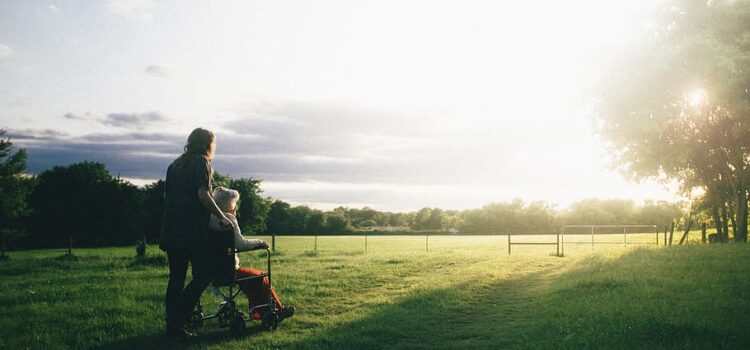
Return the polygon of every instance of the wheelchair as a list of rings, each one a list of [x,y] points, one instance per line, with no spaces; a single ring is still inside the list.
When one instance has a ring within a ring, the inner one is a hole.
[[[244,331],[247,322],[253,319],[246,316],[239,309],[235,299],[242,291],[238,283],[245,281],[267,277],[269,282],[267,288],[271,289],[271,249],[265,248],[267,265],[266,273],[260,275],[237,279],[235,268],[235,255],[237,251],[234,244],[233,230],[211,231],[211,246],[212,270],[213,274],[212,285],[218,288],[221,299],[215,314],[205,315],[200,300],[196,305],[190,320],[189,325],[194,329],[201,328],[207,320],[216,319],[220,327],[227,328],[233,333],[237,334]],[[250,315],[258,309],[267,308],[260,319],[262,328],[269,331],[277,328],[280,322],[279,312],[269,290],[267,303],[256,305],[248,310]]]

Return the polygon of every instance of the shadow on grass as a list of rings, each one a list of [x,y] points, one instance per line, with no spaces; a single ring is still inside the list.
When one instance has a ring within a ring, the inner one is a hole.
[[[534,349],[570,349],[593,348],[622,349],[645,348],[663,349],[750,348],[750,335],[745,330],[750,303],[736,300],[736,290],[750,290],[750,280],[735,277],[745,275],[749,264],[745,263],[717,278],[715,269],[708,267],[704,273],[689,273],[693,270],[704,271],[694,265],[695,261],[708,261],[713,258],[699,248],[690,251],[639,249],[615,259],[592,257],[581,262],[568,272],[553,277],[545,270],[516,279],[488,282],[474,281],[424,293],[380,307],[362,319],[319,331],[284,348],[305,349],[378,349],[383,348],[426,349],[503,349],[507,348]],[[724,288],[706,288],[716,283],[724,284]],[[712,298],[719,298],[725,302],[718,302]]]
[[[209,326],[209,329],[203,331],[196,337],[184,340],[174,340],[170,339],[162,332],[158,332],[153,334],[135,337],[120,341],[104,344],[93,349],[103,350],[108,349],[178,349],[203,348],[212,344],[224,343],[235,340],[244,340],[250,338],[263,331],[259,324],[255,325],[249,325],[247,329],[239,334],[230,333],[227,329],[222,329]]]
[[[142,257],[136,257],[131,260],[128,264],[129,267],[140,266],[167,266],[168,264],[166,256],[160,255],[149,255]]]
[[[750,290],[750,280],[745,277],[750,259],[747,249],[730,257],[739,263],[730,265],[720,259],[728,257],[720,248],[710,249],[694,248],[659,249],[639,249],[614,259],[594,256],[583,260],[562,274],[549,268],[514,279],[474,280],[455,284],[448,288],[428,290],[354,313],[353,321],[317,327],[308,323],[301,337],[285,340],[273,346],[288,349],[549,349],[605,348],[610,349],[653,348],[658,349],[750,348],[750,334],[746,332],[750,303],[747,298],[738,301],[737,293]],[[159,333],[106,344],[100,348],[200,348],[220,343],[228,348],[264,347],[264,344],[233,343],[236,338],[219,329],[183,343],[168,342]],[[303,325],[292,319],[280,326],[279,333]],[[250,343],[258,329],[252,329],[245,335]],[[331,314],[336,314],[336,306],[331,304]]]

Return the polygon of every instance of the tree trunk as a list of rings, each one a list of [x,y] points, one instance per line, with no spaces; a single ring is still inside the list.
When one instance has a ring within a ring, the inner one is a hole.
[[[735,231],[735,242],[747,242],[747,238],[748,218],[748,207],[747,198],[748,200],[747,191],[743,188],[736,191],[736,211],[737,215],[736,222],[737,227]]]
[[[730,220],[725,220],[725,224],[728,225],[728,222],[731,221],[732,227],[733,236],[736,236],[737,232],[737,226],[735,218],[735,214],[736,212],[735,208],[730,208],[727,215],[728,215],[729,219]],[[728,241],[728,228],[727,226],[726,232],[727,236],[727,240],[725,241]]]
[[[724,224],[720,217],[718,205],[717,207],[716,205],[712,207],[712,214],[713,218],[716,228],[716,233],[719,238],[723,237],[723,230]]]
[[[669,236],[669,246],[671,246],[673,241],[673,237],[675,228],[675,224],[674,219],[671,224]]]
[[[728,210],[726,204],[722,204],[721,209],[722,220],[723,228],[723,235],[720,240],[722,242],[726,242],[728,241],[728,237],[729,231],[728,232],[729,219],[731,218],[732,222],[735,222],[734,221],[734,217],[733,215],[729,215]],[[737,227],[733,224],[733,230],[735,228]]]
[[[684,233],[679,242],[679,245],[681,245],[684,243],[685,243],[692,225],[693,220],[692,219],[692,212],[691,212],[688,218],[688,220]]]

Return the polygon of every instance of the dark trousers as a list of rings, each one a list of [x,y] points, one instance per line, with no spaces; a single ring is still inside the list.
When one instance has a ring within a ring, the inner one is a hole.
[[[208,253],[199,250],[189,251],[178,249],[172,249],[167,251],[167,255],[169,266],[169,280],[165,296],[167,329],[178,329],[184,327],[189,320],[193,310],[201,295],[212,279],[211,274],[211,263]],[[183,289],[187,273],[188,263],[192,265],[193,280]]]

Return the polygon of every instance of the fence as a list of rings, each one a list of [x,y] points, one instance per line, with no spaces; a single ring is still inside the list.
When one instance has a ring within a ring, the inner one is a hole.
[[[473,235],[465,234],[390,235],[370,235],[366,234],[352,235],[269,236],[273,250],[282,245],[284,250],[350,250],[354,249],[364,251],[387,249],[392,250],[397,249],[420,250],[427,252],[436,249],[467,248],[477,248],[478,246],[495,247],[499,249],[507,248],[508,255],[512,253],[514,246],[547,246],[554,247],[554,253],[559,256],[565,255],[565,245],[610,245],[659,244],[659,233],[654,225],[569,225],[562,228],[559,233],[494,233]]]
[[[561,245],[564,255],[564,248],[565,244],[574,245],[579,244],[584,244],[593,246],[598,245],[614,244],[618,245],[651,244],[659,245],[659,231],[657,225],[564,225],[561,231]],[[597,236],[609,238],[605,240],[596,240]],[[628,234],[636,238],[628,241]],[[653,239],[646,238],[652,234]],[[665,231],[665,242],[667,233]]]
[[[507,236],[508,254],[510,255],[512,250],[512,245],[522,245],[549,246],[553,245],[556,246],[556,256],[562,256],[561,245],[561,235],[559,234],[540,233],[532,234],[527,233],[525,234],[517,234],[517,236],[549,236],[554,235],[556,238],[555,242],[540,241],[527,241],[529,240],[513,242],[512,237],[513,235],[509,232]]]

